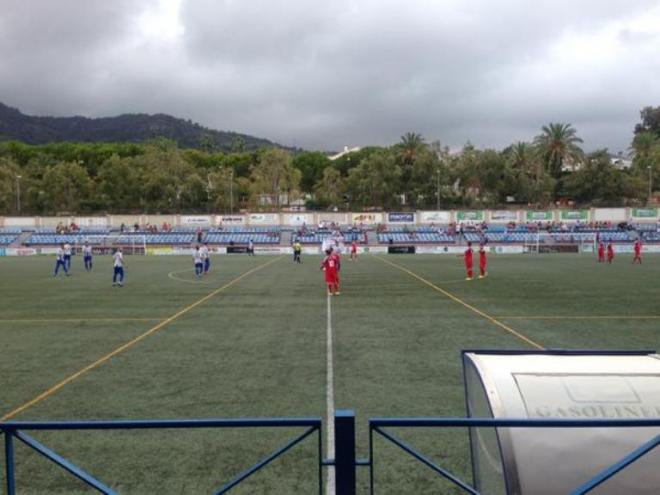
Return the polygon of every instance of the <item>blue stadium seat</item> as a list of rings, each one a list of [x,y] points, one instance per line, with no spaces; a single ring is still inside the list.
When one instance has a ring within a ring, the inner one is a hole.
[[[18,235],[14,234],[0,234],[0,246],[6,246],[14,242],[18,237]]]
[[[646,231],[641,233],[641,235],[643,242],[655,243],[660,242],[660,232],[656,231]]]

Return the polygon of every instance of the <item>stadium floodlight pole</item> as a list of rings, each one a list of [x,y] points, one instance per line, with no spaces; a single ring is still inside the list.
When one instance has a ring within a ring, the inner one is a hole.
[[[649,206],[651,204],[652,194],[652,168],[649,164],[649,166],[647,166],[648,174],[648,198],[647,202]]]
[[[233,170],[234,169],[230,170],[230,214],[233,215]]]
[[[17,206],[17,212],[20,216],[21,211],[20,190],[20,181],[22,177],[21,175],[16,175],[16,186]]]
[[[436,191],[437,199],[437,210],[440,210],[440,168],[437,168],[437,193]]]

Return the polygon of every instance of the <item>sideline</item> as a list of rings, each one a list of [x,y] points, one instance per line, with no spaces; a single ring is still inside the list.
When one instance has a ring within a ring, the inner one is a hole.
[[[0,417],[0,421],[6,421],[12,418],[54,394],[58,391],[84,374],[98,367],[115,356],[127,350],[144,339],[157,332],[175,320],[212,298],[216,295],[234,285],[244,278],[274,263],[283,257],[278,255],[278,257],[251,269],[191,304],[164,320],[145,332],[115,349],[92,363],[79,370],[22,405]]]
[[[83,317],[78,318],[62,318],[60,319],[56,318],[34,319],[0,319],[0,324],[7,323],[42,323],[65,322],[137,322],[160,321],[164,318],[160,317],[153,318],[131,317],[103,318],[88,317],[90,318]]]
[[[450,292],[436,285],[401,265],[390,261],[377,255],[373,256],[385,263],[406,273],[440,293],[489,321],[500,328],[528,344],[540,350],[546,350],[543,346],[493,317],[464,301]]]

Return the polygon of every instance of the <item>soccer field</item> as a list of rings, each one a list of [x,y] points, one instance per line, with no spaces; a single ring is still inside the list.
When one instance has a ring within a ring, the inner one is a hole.
[[[143,419],[311,416],[324,418],[324,447],[329,391],[335,408],[356,410],[359,458],[368,456],[368,418],[378,416],[465,416],[460,350],[472,348],[567,348],[654,349],[658,346],[660,257],[646,255],[642,266],[630,264],[631,256],[619,255],[613,265],[598,264],[592,255],[556,255],[491,255],[488,278],[466,282],[461,259],[454,256],[363,255],[357,262],[342,261],[342,294],[328,301],[318,257],[303,257],[303,265],[294,265],[288,257],[215,256],[210,276],[196,280],[189,257],[127,257],[125,288],[111,286],[111,257],[96,257],[93,274],[84,273],[80,257],[74,257],[73,276],[52,278],[53,258],[0,258],[0,416],[2,420]],[[153,430],[141,432],[33,432],[34,437],[122,493],[209,493],[291,437],[297,430]],[[235,493],[316,493],[316,441],[308,439],[236,488]],[[437,493],[448,486],[421,464],[383,440],[376,441],[376,493]],[[74,478],[17,442],[16,461],[18,493],[92,493]],[[403,431],[398,433],[429,456],[470,480],[466,431]],[[333,341],[333,387],[327,387],[329,326]],[[365,468],[358,468],[362,493],[368,487]]]

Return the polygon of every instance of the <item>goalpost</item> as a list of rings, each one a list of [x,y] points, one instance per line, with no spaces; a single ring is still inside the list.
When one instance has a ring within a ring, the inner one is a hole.
[[[525,238],[524,243],[524,253],[532,254],[560,252],[594,253],[596,248],[596,233],[556,232],[551,233],[547,232],[529,233]]]
[[[541,241],[540,237],[541,233],[531,233],[524,236],[523,252],[526,254],[539,254],[539,246]]]
[[[92,248],[95,254],[111,254],[115,248],[122,247],[124,254],[135,255],[147,255],[147,250],[146,235],[142,234],[92,234],[88,235],[83,235],[80,242],[78,242],[73,246],[76,253],[81,253],[84,243],[88,242]]]

